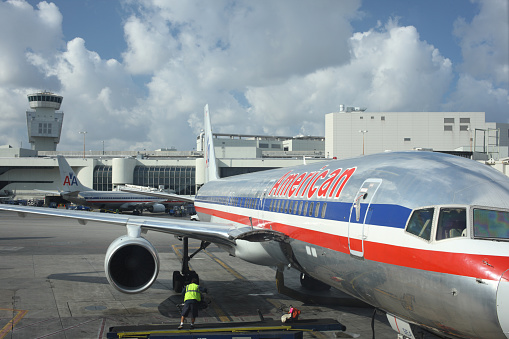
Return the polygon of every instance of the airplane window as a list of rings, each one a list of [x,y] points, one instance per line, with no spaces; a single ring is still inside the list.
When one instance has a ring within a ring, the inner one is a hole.
[[[310,204],[306,201],[304,205],[302,215],[305,216],[307,215],[308,204]]]
[[[276,212],[281,212],[281,202],[283,201],[279,200],[278,201]]]
[[[284,213],[287,213],[288,211],[289,201],[287,200],[285,204]]]
[[[474,237],[491,238],[505,239],[509,239],[509,212],[490,210],[479,209],[475,208],[473,212],[473,223]]]
[[[269,205],[269,210],[272,211],[273,207],[274,200],[271,200],[270,207]]]
[[[311,202],[309,206],[309,216],[312,216],[314,203],[315,202]]]
[[[298,209],[299,203],[298,201],[295,201],[294,208],[294,214],[297,214],[298,213]]]
[[[322,207],[321,218],[325,218],[326,208],[327,208],[327,204],[328,203],[324,202]]]
[[[406,231],[410,233],[418,236],[426,240],[430,240],[431,233],[431,229],[433,218],[434,212],[434,208],[427,208],[425,209],[415,210],[412,215],[409,221],[407,226]]]
[[[321,203],[317,202],[314,215],[316,217],[318,217],[320,208],[320,204]]]
[[[437,229],[436,240],[440,240],[457,237],[466,236],[466,208],[442,208],[440,212]]]
[[[290,201],[289,208],[289,209],[288,213],[291,214],[292,214],[294,201]]]

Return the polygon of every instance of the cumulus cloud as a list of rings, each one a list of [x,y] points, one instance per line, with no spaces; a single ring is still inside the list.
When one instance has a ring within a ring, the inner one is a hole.
[[[462,17],[455,22],[455,34],[460,40],[463,58],[463,62],[459,67],[461,72],[454,92],[448,101],[444,104],[444,108],[449,110],[486,111],[486,120],[492,122],[504,122],[509,123],[509,10],[509,3],[505,0],[475,0],[480,6],[480,11],[470,22],[466,22]]]
[[[461,70],[479,79],[484,79],[493,81],[495,85],[503,84],[507,85],[509,81],[509,50],[508,46],[509,36],[509,3],[505,0],[476,0],[480,6],[480,11],[469,24],[463,18],[459,18],[455,23],[455,35],[459,38],[464,61],[461,66]]]
[[[10,144],[14,146],[20,146],[25,139],[24,147],[28,147],[25,112],[28,107],[27,95],[31,88],[57,89],[59,84],[56,78],[46,76],[29,58],[28,54],[35,52],[47,58],[52,58],[59,47],[63,45],[61,25],[62,17],[58,9],[53,3],[41,2],[35,9],[24,1],[16,0],[0,2],[0,48],[1,52],[0,59],[0,99],[2,103],[0,107],[0,115],[2,119],[0,126],[0,144]]]
[[[107,150],[140,150],[174,146],[182,150],[191,150],[202,125],[203,106],[209,102],[215,132],[284,135],[324,135],[324,114],[337,110],[340,104],[368,107],[370,111],[485,111],[490,121],[506,121],[509,104],[507,89],[508,55],[507,18],[499,14],[508,9],[506,0],[476,0],[480,11],[470,22],[458,18],[454,32],[463,51],[463,63],[454,63],[429,42],[422,40],[416,27],[385,18],[386,23],[363,32],[353,32],[350,22],[360,19],[361,1],[321,1],[317,3],[302,0],[272,1],[221,0],[210,2],[197,1],[125,0],[124,37],[128,46],[119,59],[103,59],[98,51],[89,50],[84,39],[75,36],[64,42],[62,32],[62,15],[54,3],[42,2],[34,7],[21,0],[0,1],[0,29],[14,33],[0,35],[0,101],[9,103],[0,106],[0,113],[5,124],[0,125],[0,144],[17,144],[22,135],[27,140],[24,112],[27,108],[26,94],[46,88],[64,96],[63,108],[65,115],[60,150],[77,150],[82,148],[82,136],[77,132],[87,130],[87,149],[101,150],[103,139]]]
[[[250,108],[253,104],[248,97],[248,88],[259,87],[263,88],[285,84],[289,78],[301,78],[316,70],[346,63],[349,59],[348,39],[352,33],[349,21],[355,14],[360,2],[339,3],[335,1],[325,1],[318,5],[303,1],[294,2],[292,6],[278,2],[219,1],[209,5],[200,1],[170,2],[144,1],[142,8],[136,17],[132,16],[124,28],[129,49],[123,54],[128,70],[153,75],[147,86],[149,93],[144,105],[150,118],[159,122],[158,126],[152,129],[150,138],[155,142],[163,143],[170,136],[178,136],[184,131],[197,134],[202,126],[202,107],[208,101],[213,112],[212,118],[216,131],[246,133],[265,130],[254,126],[258,120],[252,117],[254,110]],[[273,117],[282,117],[290,108],[286,106],[281,113],[276,105],[270,109]],[[154,41],[165,41],[164,48]]]
[[[276,129],[279,133],[288,133],[299,130],[304,134],[322,135],[324,130],[324,114],[338,110],[340,104],[344,103],[357,106],[364,106],[373,111],[433,111],[439,108],[443,94],[449,88],[452,78],[452,66],[450,60],[441,56],[438,50],[431,45],[419,39],[419,35],[413,26],[399,27],[396,22],[391,21],[382,29],[354,34],[349,41],[350,45],[351,58],[348,64],[315,71],[303,77],[293,78],[281,85],[269,87],[250,88],[246,95],[253,107],[251,111],[257,116],[256,123],[262,125],[266,132]],[[278,112],[274,118],[273,111]]]

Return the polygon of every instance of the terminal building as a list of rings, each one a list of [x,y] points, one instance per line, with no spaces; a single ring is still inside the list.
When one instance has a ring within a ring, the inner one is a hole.
[[[393,151],[419,149],[440,151],[484,160],[488,164],[509,176],[509,158],[507,158],[508,124],[488,123],[484,122],[484,113],[477,112],[449,113],[421,112],[417,113],[381,112],[371,113],[362,108],[347,107],[325,115],[325,136],[270,136],[264,135],[214,134],[214,144],[220,176],[224,177],[257,171],[356,156],[389,150]],[[0,145],[0,199],[41,199],[52,194],[43,191],[59,191],[60,178],[56,156],[63,155],[76,173],[81,184],[96,190],[115,190],[118,185],[130,184],[171,190],[181,195],[195,195],[200,186],[204,183],[203,134],[196,137],[197,147],[192,151],[178,151],[174,149],[162,149],[151,151],[84,151],[67,152],[56,151],[63,120],[63,113],[58,111],[63,97],[42,91],[28,96],[30,107],[36,110],[27,112],[27,128],[33,141],[31,150]]]
[[[509,141],[509,123],[501,123],[485,122],[485,112],[368,112],[364,109],[346,108],[340,106],[340,111],[331,113],[325,115],[325,152],[327,157],[346,158],[388,151],[421,150],[429,150],[450,153],[480,160],[492,159],[497,160],[508,157]]]

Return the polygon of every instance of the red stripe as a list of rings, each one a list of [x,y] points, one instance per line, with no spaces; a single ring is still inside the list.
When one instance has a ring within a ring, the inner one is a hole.
[[[456,253],[418,249],[368,241],[364,241],[364,255],[365,259],[382,263],[428,271],[498,281],[502,275],[509,267],[509,257],[477,254]],[[266,228],[281,232],[289,236],[290,238],[343,253],[350,254],[347,237],[306,229],[275,222],[264,221],[252,218],[253,226]],[[195,206],[196,211],[246,225],[251,225],[248,217],[221,211]],[[361,240],[351,239],[353,250],[362,251]]]
[[[117,201],[113,200],[86,200],[86,202],[93,203],[143,203],[154,202],[154,200],[140,201],[142,200],[121,200]]]

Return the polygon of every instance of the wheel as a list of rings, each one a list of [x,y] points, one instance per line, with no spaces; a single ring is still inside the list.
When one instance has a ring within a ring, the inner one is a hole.
[[[305,288],[306,289],[314,291],[323,291],[328,290],[332,287],[331,286],[324,283],[311,277],[311,276],[304,274],[306,273],[301,273],[300,278],[301,286]]]
[[[174,271],[173,274],[172,280],[173,286],[173,290],[177,293],[181,293],[183,288],[184,277],[181,275],[179,271]]]

